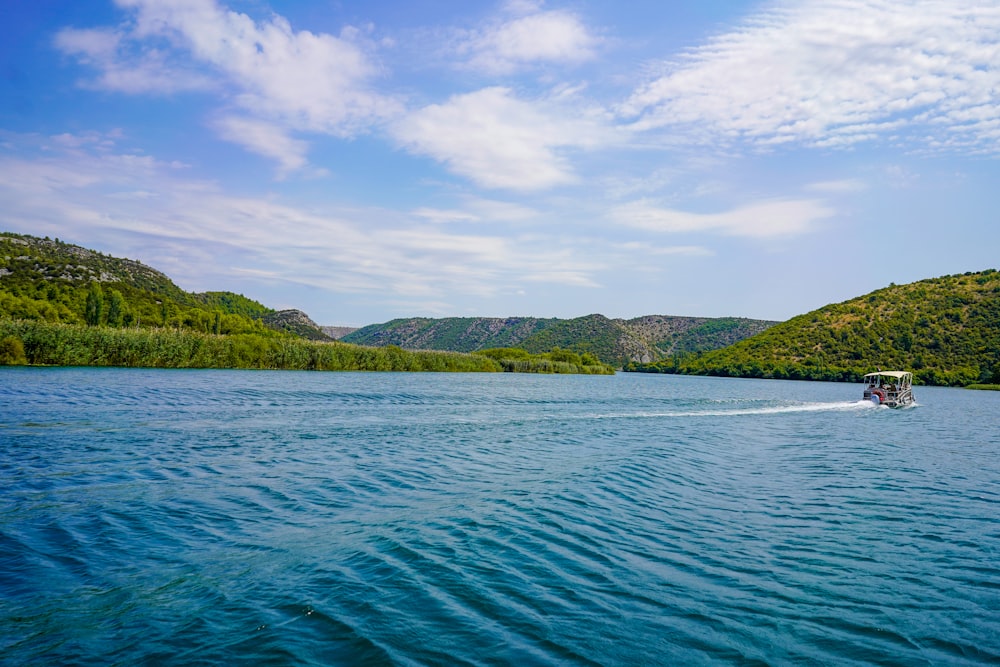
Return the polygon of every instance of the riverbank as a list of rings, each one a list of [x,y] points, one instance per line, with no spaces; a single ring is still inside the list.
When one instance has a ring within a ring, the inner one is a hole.
[[[315,342],[280,334],[258,335],[253,334],[219,335],[170,329],[127,329],[51,323],[33,320],[0,320],[0,347],[3,351],[1,362],[7,365],[248,369],[345,371],[468,372],[507,372],[569,374],[612,374],[614,370],[604,364],[590,365],[553,359],[546,355],[531,355],[510,359],[499,359],[484,355],[439,351],[409,351],[393,346],[375,348],[336,342]]]

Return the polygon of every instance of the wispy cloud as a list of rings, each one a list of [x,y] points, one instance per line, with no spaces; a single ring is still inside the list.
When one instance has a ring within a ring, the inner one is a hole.
[[[221,276],[256,276],[270,284],[288,283],[318,288],[328,293],[362,294],[371,299],[410,297],[442,301],[449,298],[490,295],[529,282],[579,286],[596,285],[593,275],[602,265],[564,244],[554,253],[547,249],[556,245],[550,238],[495,235],[488,229],[458,232],[420,217],[376,209],[315,211],[264,198],[223,193],[210,183],[184,178],[183,172],[152,157],[113,152],[48,149],[42,157],[0,157],[0,205],[11,229],[93,243],[112,237],[114,244],[101,249],[140,259],[168,272],[184,285],[208,288]]]
[[[803,188],[807,191],[828,194],[844,194],[863,191],[868,189],[868,184],[859,179],[841,179],[843,180],[817,182],[808,184]]]
[[[458,207],[445,209],[425,207],[421,207],[412,211],[412,215],[430,221],[441,224],[446,223],[473,223],[477,224],[492,223],[500,223],[505,225],[529,223],[538,219],[539,212],[526,205],[518,203],[466,196],[462,197]]]
[[[294,139],[281,127],[273,123],[256,119],[236,116],[225,116],[216,120],[215,125],[221,137],[232,142],[240,144],[250,151],[275,160],[280,164],[279,176],[283,176],[304,166],[307,162],[306,154],[309,145],[304,141]]]
[[[98,70],[95,77],[81,79],[80,86],[129,94],[169,95],[185,91],[202,91],[212,89],[217,84],[213,78],[191,67],[189,63],[178,61],[162,49],[149,47],[138,41],[125,30],[104,28],[88,29],[64,28],[55,35],[54,45],[63,53],[76,57],[80,63]]]
[[[699,213],[661,207],[647,200],[640,200],[615,208],[611,218],[620,225],[662,233],[713,233],[734,236],[763,238],[796,235],[810,231],[818,221],[831,217],[835,211],[819,200],[774,199],[751,203],[727,211],[716,213]]]
[[[682,129],[693,139],[705,141],[742,140],[763,148],[793,142],[820,147],[845,147],[878,138],[908,142],[932,150],[1000,152],[1000,5],[974,0],[824,0],[819,2],[777,5],[665,66],[665,72],[639,88],[620,108],[624,117],[633,119],[635,130]]]

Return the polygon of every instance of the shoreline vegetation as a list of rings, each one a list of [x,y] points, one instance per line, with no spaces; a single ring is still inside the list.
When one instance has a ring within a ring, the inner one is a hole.
[[[553,374],[614,374],[614,369],[590,355],[561,350],[535,355],[513,348],[501,348],[473,353],[437,351],[410,351],[394,346],[375,348],[336,342],[311,341],[287,335],[215,334],[164,328],[143,329],[56,323],[34,320],[2,319],[0,323],[0,365],[248,369],[350,371],[509,372]]]
[[[274,310],[241,294],[229,292],[187,293],[164,274],[135,260],[118,258],[55,239],[0,232],[0,365],[109,366],[168,368],[231,368],[325,370],[506,372],[612,374],[615,368],[634,372],[754,378],[856,382],[877,367],[912,370],[915,384],[995,389],[1000,383],[1000,272],[993,269],[939,277],[885,288],[778,323],[757,320],[652,316],[616,321],[597,314],[566,320],[542,320],[535,318],[410,318],[364,327],[337,341],[300,310]]]

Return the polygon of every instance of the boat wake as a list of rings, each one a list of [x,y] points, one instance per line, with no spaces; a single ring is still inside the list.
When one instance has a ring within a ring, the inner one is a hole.
[[[606,415],[619,417],[628,416],[640,418],[718,417],[784,414],[793,413],[841,412],[879,409],[872,402],[863,400],[853,401],[825,402],[770,406],[723,408],[675,410],[634,413],[630,415]]]

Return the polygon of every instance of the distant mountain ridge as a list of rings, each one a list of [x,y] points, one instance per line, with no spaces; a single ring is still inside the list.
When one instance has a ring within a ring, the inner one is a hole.
[[[631,319],[611,319],[599,314],[570,319],[521,317],[498,318],[484,317],[462,318],[404,318],[360,328],[341,338],[346,342],[377,347],[394,345],[407,349],[440,350],[467,352],[499,347],[519,347],[533,353],[546,352],[557,347],[581,353],[589,352],[605,363],[619,366],[632,361],[652,361],[682,352],[694,352],[717,349],[760,333],[777,322],[742,318],[708,318],[652,315]]]
[[[730,318],[702,318],[653,315],[630,320],[612,319],[597,314],[571,319],[524,317],[492,318],[419,318],[399,319],[358,329],[320,326],[301,310],[275,310],[242,295],[223,291],[188,293],[176,285],[167,275],[136,260],[118,258],[63,241],[5,232],[0,234],[0,316],[16,319],[35,319],[72,324],[90,323],[121,327],[164,327],[214,333],[257,333],[272,329],[315,341],[336,340],[375,347],[394,345],[405,349],[469,352],[493,348],[517,347],[539,355],[555,348],[593,355],[602,362],[618,366],[633,361],[653,361],[678,352],[716,349],[765,330],[775,322]]]

